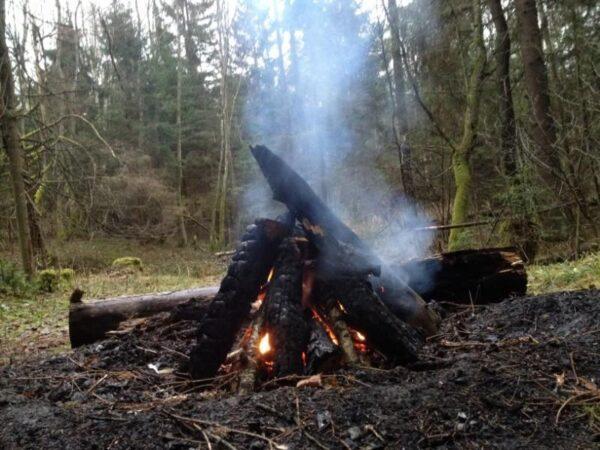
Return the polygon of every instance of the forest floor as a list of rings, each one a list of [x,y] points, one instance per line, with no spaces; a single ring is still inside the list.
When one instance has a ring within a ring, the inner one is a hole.
[[[129,333],[52,357],[33,358],[0,368],[0,448],[88,449],[164,448],[293,449],[336,448],[356,449],[403,448],[598,448],[600,441],[600,290],[585,290],[505,300],[498,304],[455,311],[445,318],[440,335],[428,342],[414,366],[388,369],[353,368],[322,376],[319,384],[301,388],[294,387],[296,380],[280,381],[249,395],[231,394],[227,389],[211,387],[189,380],[184,369],[190,342],[197,327],[193,321],[174,322],[167,313],[140,322]]]

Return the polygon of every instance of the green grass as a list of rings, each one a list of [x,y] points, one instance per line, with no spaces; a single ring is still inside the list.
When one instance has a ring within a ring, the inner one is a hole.
[[[577,260],[545,265],[532,265],[527,268],[528,276],[528,292],[531,294],[540,294],[550,292],[594,288],[600,287],[600,253],[593,253]]]

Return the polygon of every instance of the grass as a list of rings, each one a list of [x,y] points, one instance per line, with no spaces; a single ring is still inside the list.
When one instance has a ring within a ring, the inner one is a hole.
[[[216,259],[211,253],[193,248],[184,249],[165,245],[141,245],[133,241],[114,239],[99,239],[92,241],[55,242],[50,245],[51,254],[57,255],[58,266],[75,268],[75,276],[71,286],[61,286],[57,292],[45,293],[34,291],[18,296],[0,295],[0,365],[16,358],[42,352],[65,350],[68,344],[67,316],[68,312],[68,297],[73,287],[77,286],[86,292],[84,299],[173,290],[218,284],[225,269],[225,261]],[[600,253],[594,253],[579,260],[546,265],[532,265],[528,267],[529,293],[534,294],[557,291],[582,289],[600,286]],[[120,271],[110,267],[113,260],[123,257],[137,257],[141,259],[143,267],[141,271],[129,268]],[[17,260],[16,249],[0,251],[0,259]]]
[[[528,267],[528,292],[535,295],[550,292],[573,290],[593,288],[600,287],[600,253],[591,253],[582,258],[577,260],[545,265],[532,265]]]

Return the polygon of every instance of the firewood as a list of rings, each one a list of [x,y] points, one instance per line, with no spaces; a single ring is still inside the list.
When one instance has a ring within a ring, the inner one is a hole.
[[[394,266],[396,272],[405,278],[407,284],[427,300],[433,300],[458,303],[465,303],[484,304],[497,302],[512,296],[522,296],[526,294],[527,286],[527,275],[523,261],[516,248],[508,247],[503,248],[477,249],[443,253],[439,255]]]
[[[330,371],[339,366],[341,359],[341,353],[339,347],[334,343],[325,330],[314,318],[310,323],[310,333],[306,353],[306,361],[305,374],[311,374]]]
[[[268,290],[265,300],[265,322],[264,331],[269,333],[271,345],[275,350],[273,369],[273,376],[278,377],[303,373],[302,353],[306,347],[309,330],[301,302],[302,296],[302,283],[304,263],[301,253],[294,239],[284,239],[280,246],[277,260],[275,264],[274,277]]]
[[[288,227],[276,221],[261,219],[249,227],[238,247],[217,294],[210,304],[206,314],[200,323],[198,339],[190,354],[190,370],[193,378],[200,379],[213,377],[225,359],[243,322],[250,310],[251,303],[255,301],[262,285],[266,282],[267,276],[272,267],[277,254],[277,249],[282,240],[289,232]]]
[[[326,280],[324,289],[331,290],[330,297],[339,299],[343,309],[345,321],[352,327],[365,335],[368,343],[393,362],[402,364],[412,362],[417,359],[417,354],[424,341],[423,335],[415,329],[394,315],[374,292],[370,283],[360,278],[351,278],[347,277],[336,280]]]

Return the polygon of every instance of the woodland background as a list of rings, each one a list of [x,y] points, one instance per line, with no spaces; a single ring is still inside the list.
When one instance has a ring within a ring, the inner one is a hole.
[[[176,245],[202,253],[227,249],[260,209],[256,181],[260,176],[247,145],[265,142],[291,162],[319,146],[311,167],[298,166],[316,188],[361,235],[374,240],[390,224],[419,235],[422,226],[470,223],[474,226],[438,230],[427,251],[518,244],[529,259],[552,256],[571,257],[595,248],[598,236],[600,107],[600,7],[594,0],[386,0],[370,9],[353,0],[296,0],[233,3],[222,0],[152,0],[146,3],[116,1],[101,7],[91,2],[45,2],[49,17],[34,15],[27,0],[2,2],[1,59],[0,245],[9,258],[19,256],[25,272],[66,263],[70,243],[122,239],[142,245]],[[317,87],[324,72],[341,74],[342,89],[336,89],[337,116],[323,118],[329,141],[305,139],[313,130],[300,112],[312,114],[321,110]],[[350,69],[355,48],[366,49],[366,63]],[[321,45],[322,55],[310,50],[312,45]],[[338,122],[344,122],[344,133],[337,133]],[[323,67],[323,56],[333,64]]]

